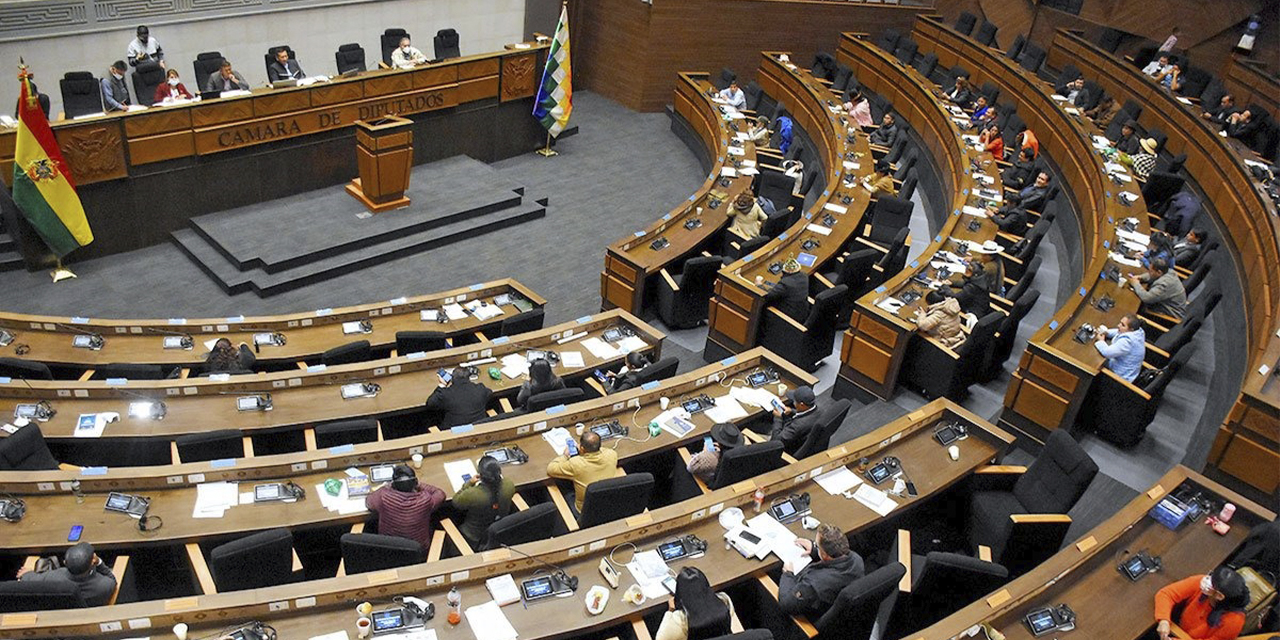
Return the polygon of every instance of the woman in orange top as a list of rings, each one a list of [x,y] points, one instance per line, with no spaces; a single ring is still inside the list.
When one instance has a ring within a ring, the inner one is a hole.
[[[1038,139],[1032,130],[1026,129],[1019,135],[1022,137],[1020,148],[1029,148],[1033,151],[1032,156],[1033,158],[1038,157],[1040,150]]]
[[[983,146],[983,150],[991,154],[996,160],[1002,160],[1004,153],[1004,145],[1002,136],[997,124],[991,124],[988,128],[983,131],[979,137],[979,142]]]
[[[1232,569],[1224,566],[1216,569],[1212,574],[1194,575],[1169,585],[1158,591],[1155,597],[1154,614],[1160,639],[1167,640],[1171,637],[1170,625],[1173,609],[1180,604],[1183,608],[1176,622],[1193,640],[1233,640],[1239,636],[1245,622],[1244,608],[1248,605],[1250,598],[1248,589],[1242,577]]]

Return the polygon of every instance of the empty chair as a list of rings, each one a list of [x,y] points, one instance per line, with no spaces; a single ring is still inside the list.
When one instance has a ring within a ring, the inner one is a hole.
[[[955,30],[967,36],[971,34],[977,23],[977,17],[971,13],[966,11],[960,13],[955,24]]]
[[[842,589],[829,610],[814,623],[819,638],[848,638],[859,639],[870,638],[873,628],[879,623],[882,629],[887,622],[895,600],[894,595],[900,581],[906,573],[906,569],[900,562],[892,562],[852,582]]]
[[[357,71],[364,71],[367,69],[365,53],[364,49],[357,43],[341,44],[335,54],[335,60],[337,72],[340,75],[350,72]]]
[[[836,71],[832,81],[831,89],[834,91],[839,91],[843,92],[847,87],[849,81],[853,76],[851,68],[843,64],[837,64]]]
[[[911,590],[908,594],[900,593],[886,638],[901,638],[917,630],[930,626],[943,618],[994,591],[1008,581],[1009,571],[1001,565],[959,554],[933,551],[926,556],[911,554]]]
[[[876,46],[886,52],[892,53],[896,49],[900,34],[896,29],[888,28],[881,32],[875,43]]]
[[[333,366],[361,362],[373,359],[371,344],[368,340],[360,340],[327,350],[321,356],[321,363],[326,366]]]
[[[1065,429],[1051,431],[1036,460],[1023,472],[981,473],[974,476],[967,532],[971,548],[975,550],[981,545],[991,548],[992,560],[1019,574],[1037,565],[1060,548],[1072,520],[1066,515],[1084,493],[1098,472],[1098,466]],[[1058,518],[1025,519],[1014,517],[1026,514],[1057,514]]]
[[[150,60],[138,64],[132,75],[132,82],[135,95],[139,104],[146,106],[153,106],[156,88],[166,81],[166,70],[160,66],[158,61]]]
[[[84,608],[86,604],[76,584],[69,582],[47,581],[14,581],[0,581],[0,613],[6,613]]]
[[[398,331],[395,337],[397,354],[402,356],[409,353],[434,351],[448,348],[446,333],[431,331]]]
[[[10,357],[0,357],[0,376],[23,380],[53,380],[52,372],[46,364],[39,362]]]
[[[1185,185],[1185,178],[1176,174],[1153,171],[1142,186],[1143,199],[1149,210],[1159,210],[1171,199],[1181,191]]]
[[[666,379],[675,375],[679,366],[679,359],[675,357],[663,358],[644,367],[635,377],[635,386],[641,386],[652,382]]]
[[[325,449],[337,446],[378,441],[378,421],[373,418],[358,419],[337,421],[318,425],[314,427],[315,441],[317,449]]]
[[[937,68],[938,59],[936,54],[931,52],[919,57],[914,65],[916,69],[925,79],[931,79]]]
[[[997,26],[988,21],[984,20],[978,28],[973,37],[980,44],[987,46],[996,46],[996,42]]]
[[[816,78],[827,80],[833,80],[836,67],[836,62],[833,56],[828,53],[819,51],[815,55],[814,62],[811,68],[811,74]]]
[[[712,482],[707,486],[713,491],[768,472],[781,467],[784,463],[781,457],[784,449],[781,441],[769,441],[761,443],[736,447],[727,451],[722,455]]]
[[[718,77],[714,80],[713,84],[717,90],[722,90],[728,87],[737,77],[735,72],[728,68],[722,68],[722,69]]]
[[[1004,314],[994,311],[980,318],[963,343],[954,349],[948,349],[935,340],[921,336],[913,336],[909,344],[903,372],[904,381],[914,388],[919,389],[927,399],[946,397],[956,401],[963,400],[968,393],[968,388],[989,356],[988,351],[993,348],[994,335]]]
[[[433,40],[434,51],[436,60],[442,60],[460,57],[460,37],[456,30],[452,28],[446,28],[438,31]]]
[[[839,327],[837,316],[844,302],[848,287],[839,285],[817,295],[803,324],[798,323],[784,313],[772,307],[765,311],[760,333],[760,344],[805,370],[814,370],[832,351],[832,342]]]
[[[131,380],[158,380],[167,379],[170,370],[160,365],[125,363],[111,363],[97,368],[94,377],[98,379],[112,379],[125,378]]]
[[[426,560],[426,552],[422,545],[416,541],[401,537],[366,533],[346,533],[340,537],[340,546],[344,570],[348,575],[396,568],[421,563]]]
[[[1035,289],[1017,300],[1010,309],[1008,314],[1000,323],[993,339],[993,346],[989,353],[990,355],[983,367],[983,371],[980,380],[985,382],[996,379],[1002,370],[1004,364],[1012,354],[1015,340],[1020,323],[1038,300],[1040,292]]]
[[[489,525],[485,549],[491,549],[547,539],[553,536],[558,519],[558,514],[554,503],[548,502],[532,506],[524,511],[516,511]]]
[[[1031,73],[1038,73],[1045,60],[1046,52],[1040,47],[1031,42],[1026,42],[1018,59],[1018,64]]]
[[[903,158],[897,163],[897,167],[892,175],[895,181],[902,182],[915,165],[918,160],[918,149],[913,149],[904,154]]]
[[[1194,337],[1203,324],[1203,320],[1199,318],[1193,318],[1188,321],[1181,322],[1148,344],[1145,361],[1157,368],[1163,368],[1171,358],[1179,353]]]
[[[891,249],[884,256],[877,266],[880,267],[883,278],[880,282],[876,282],[877,286],[884,281],[895,276],[902,271],[905,266],[910,247],[904,242],[900,242],[899,239],[905,240],[905,235],[900,232],[899,236],[896,236],[894,243],[890,245]],[[905,227],[902,231],[906,231]]]
[[[837,322],[841,324],[848,322],[855,301],[872,288],[868,284],[875,264],[882,255],[880,251],[870,248],[863,248],[852,252],[845,256],[837,271],[824,277],[834,285],[841,285],[846,287],[846,296],[845,301],[837,317]]]
[[[908,144],[908,137],[900,134],[895,142],[883,159],[891,163],[896,163],[901,159],[905,152]]]
[[[1005,253],[1015,259],[1006,261],[1006,276],[1016,281],[1022,278],[1025,268],[1037,251],[1039,245],[1047,234],[1053,222],[1042,217],[1023,238],[1010,247]]]
[[[1092,80],[1086,80],[1083,87],[1088,96],[1088,100],[1083,102],[1077,106],[1083,109],[1092,109],[1098,105],[1105,93],[1100,84]]]
[[[55,470],[59,468],[59,464],[50,451],[41,430],[37,424],[33,422],[0,440],[0,471],[24,471]]]
[[[905,229],[909,225],[914,206],[911,201],[892,196],[880,196],[871,207],[871,219],[870,228],[866,235],[867,239],[877,244],[886,245],[892,242],[900,230]]]
[[[585,394],[582,389],[574,387],[555,390],[532,395],[527,402],[526,411],[531,413],[560,405],[569,404],[582,400]]]
[[[186,463],[241,458],[245,457],[244,438],[243,434],[234,428],[180,435],[174,438],[175,445],[181,462]]]
[[[1042,256],[1035,255],[1025,264],[1021,276],[1016,280],[1014,285],[1007,290],[1004,297],[1011,302],[1016,303],[1026,293],[1033,282],[1036,274],[1042,263]]]
[[[918,46],[916,42],[908,37],[904,37],[899,40],[898,46],[893,55],[901,62],[906,65],[912,65],[918,50]]]
[[[388,28],[380,37],[380,42],[382,57],[382,61],[387,67],[391,66],[391,54],[399,45],[401,39],[407,37],[411,37],[409,33],[403,28]]]
[[[99,81],[90,72],[84,71],[66,72],[59,82],[63,106],[64,115],[68,120],[83,115],[104,111]]]
[[[725,253],[728,258],[735,260],[749,254],[754,252],[770,242],[772,238],[762,235],[740,243],[731,243],[726,249]]]
[[[708,319],[708,305],[722,260],[720,256],[693,258],[685,262],[683,270],[678,279],[672,277],[663,270],[661,279],[657,281],[658,313],[666,327],[674,329],[691,328]]]
[[[209,569],[218,592],[225,592],[274,586],[294,582],[297,578],[293,572],[293,539],[289,530],[281,528],[261,532],[217,546],[209,554]]]
[[[744,97],[746,102],[744,106],[744,110],[754,112],[758,110],[763,96],[763,91],[759,84],[753,80],[746,85],[743,89]]]
[[[506,336],[510,336],[537,330],[542,328],[545,318],[545,311],[541,308],[537,308],[517,315],[504,318],[500,330],[501,335]]]
[[[1150,370],[1149,380],[1141,374],[1132,384],[1105,368],[1091,385],[1077,423],[1094,432],[1099,437],[1120,447],[1131,447],[1141,442],[1147,427],[1153,419],[1167,386],[1189,359],[1192,349],[1181,349],[1162,369]]]
[[[1115,53],[1119,46],[1123,35],[1121,31],[1111,28],[1104,28],[1100,35],[1098,44],[1100,48],[1109,53]]]
[[[1212,79],[1212,75],[1203,68],[1195,66],[1188,66],[1185,70],[1185,74],[1181,78],[1182,82],[1182,86],[1178,93],[1185,96],[1197,97],[1201,95]]]
[[[1214,263],[1205,261],[1183,281],[1184,290],[1189,294],[1193,293],[1208,276],[1211,272]]]
[[[582,512],[579,521],[579,526],[583,529],[617,520],[641,513],[647,508],[655,483],[654,476],[648,472],[631,474],[619,477],[596,481],[587,486],[584,496]]]
[[[901,187],[899,188],[898,197],[905,199],[910,200],[915,193],[918,185],[918,179],[916,173],[913,171],[903,179]]]
[[[1011,45],[1005,52],[1006,57],[1012,60],[1016,60],[1021,53],[1026,43],[1026,39],[1024,35],[1018,34]]]
[[[1161,155],[1157,157],[1154,172],[1173,173],[1175,174],[1181,171],[1184,166],[1187,159],[1187,153],[1173,155]]]
[[[822,452],[828,449],[832,435],[841,426],[851,407],[851,401],[847,399],[839,399],[822,408],[821,428],[811,429],[804,441],[794,454],[795,459],[802,459]]]
[[[199,53],[193,63],[193,68],[196,90],[202,90],[206,85],[210,77],[220,69],[223,60],[223,56],[220,52],[212,51]]]

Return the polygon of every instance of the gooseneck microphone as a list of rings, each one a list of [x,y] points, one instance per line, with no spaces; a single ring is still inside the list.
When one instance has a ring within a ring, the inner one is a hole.
[[[526,553],[520,550],[503,543],[499,543],[501,547],[517,553],[525,557],[543,565],[553,570],[553,576],[563,584],[569,587],[572,591],[576,591],[580,580],[575,576],[569,576],[563,568]]]

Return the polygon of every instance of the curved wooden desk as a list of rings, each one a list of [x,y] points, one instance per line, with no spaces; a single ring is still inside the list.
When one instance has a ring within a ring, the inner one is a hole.
[[[839,384],[842,394],[890,398],[896,391],[898,376],[911,339],[934,340],[917,334],[913,314],[926,306],[923,297],[926,290],[911,280],[918,275],[935,278],[930,262],[941,250],[963,255],[961,243],[980,243],[995,239],[999,228],[991,220],[964,212],[965,207],[985,208],[984,199],[975,191],[982,187],[1002,195],[999,171],[990,155],[963,141],[964,132],[953,119],[956,115],[936,97],[937,90],[929,80],[857,34],[844,33],[837,54],[839,61],[852,69],[862,86],[888,100],[923,142],[924,148],[938,164],[942,194],[951,194],[947,218],[929,246],[901,272],[857,301],[842,343]],[[908,290],[920,294],[920,300],[902,306],[895,314],[878,305],[887,299],[895,298]],[[976,230],[968,227],[973,221],[980,225]],[[976,176],[985,174],[990,182],[980,179]],[[847,386],[854,385],[860,393]]]
[[[1164,90],[1137,69],[1096,47],[1072,31],[1058,30],[1049,54],[1050,62],[1070,61],[1119,101],[1134,100],[1145,107],[1141,120],[1168,133],[1168,152],[1188,154],[1184,169],[1212,202],[1211,211],[1226,233],[1246,301],[1244,310],[1247,326],[1247,367],[1238,400],[1220,429],[1209,456],[1209,466],[1275,497],[1280,484],[1280,382],[1274,372],[1280,368],[1280,221],[1275,204],[1257,186],[1236,144],[1224,138],[1191,108]]]
[[[204,379],[149,381],[30,382],[0,379],[0,414],[13,414],[16,405],[41,399],[49,402],[58,414],[40,425],[47,439],[69,439],[67,446],[87,446],[96,441],[151,438],[166,441],[176,436],[234,426],[249,435],[269,430],[348,418],[383,416],[420,409],[435,386],[437,369],[473,365],[479,372],[477,381],[493,389],[496,397],[514,395],[525,377],[492,379],[488,369],[501,367],[501,357],[533,350],[578,351],[583,356],[583,367],[557,366],[559,375],[573,380],[596,368],[620,364],[623,354],[600,359],[580,344],[583,339],[601,336],[608,328],[629,327],[656,358],[665,335],[622,310],[613,310],[524,334],[500,337],[483,343],[327,368],[319,365],[300,371],[230,377],[226,380]],[[74,438],[79,415],[115,411],[121,418],[107,426],[102,438]],[[141,398],[167,402],[167,415],[161,420],[129,417],[129,404]],[[269,393],[273,407],[270,411],[237,411],[237,396]],[[374,382],[382,387],[376,396],[342,399],[340,385],[355,382]]]
[[[258,363],[284,364],[293,369],[294,363],[318,356],[327,349],[358,340],[368,340],[377,351],[394,348],[397,331],[436,331],[460,344],[476,340],[471,335],[477,333],[497,338],[502,321],[522,312],[513,305],[499,307],[503,314],[483,321],[470,313],[463,319],[443,323],[423,321],[421,311],[440,311],[444,305],[479,300],[491,305],[497,296],[526,300],[534,308],[545,307],[546,301],[534,291],[510,278],[421,296],[310,312],[252,317],[143,319],[101,319],[0,313],[0,327],[14,336],[13,342],[0,349],[0,357],[14,357],[73,369],[78,377],[83,370],[111,363],[163,364],[199,368],[208,352],[203,342],[225,337],[235,344],[244,342],[252,346],[254,334],[279,332],[287,340],[283,346],[265,345],[257,350]],[[100,349],[75,348],[72,339],[87,333],[103,337],[103,345]],[[369,333],[345,334],[342,323],[368,321],[373,327]],[[192,340],[191,348],[165,349],[165,338],[186,337]],[[23,344],[30,349],[24,354],[17,353]]]
[[[262,589],[69,611],[48,611],[0,616],[0,631],[21,637],[136,634],[139,628],[165,629],[181,621],[190,624],[193,638],[242,622],[259,618],[278,629],[281,638],[305,638],[353,626],[352,602],[371,601],[382,607],[396,594],[414,594],[435,602],[442,613],[444,592],[456,585],[466,606],[490,600],[483,580],[509,572],[519,580],[542,568],[540,561],[558,564],[584,581],[575,597],[547,599],[524,607],[512,606],[503,610],[523,638],[559,638],[619,625],[667,606],[666,599],[650,600],[639,608],[621,602],[614,591],[603,615],[593,618],[582,613],[583,590],[596,583],[596,565],[615,547],[628,541],[643,549],[676,535],[695,534],[710,543],[705,558],[686,561],[698,565],[717,588],[759,575],[778,566],[778,560],[748,560],[718,543],[723,532],[715,516],[726,507],[738,506],[750,513],[752,496],[758,487],[774,498],[800,491],[810,491],[815,516],[852,533],[883,522],[873,511],[824,492],[811,478],[838,465],[854,464],[863,456],[896,455],[909,467],[921,495],[902,504],[894,514],[910,511],[963,480],[1006,450],[1013,438],[952,403],[941,399],[848,443],[744,482],[627,519],[520,546],[519,550],[536,557],[536,561],[504,549],[389,570]],[[953,463],[932,438],[933,427],[941,418],[969,423],[971,437],[959,443],[960,460]],[[459,637],[468,630],[466,621],[450,630],[441,612],[430,625],[444,637]],[[798,522],[787,527],[803,536]],[[632,582],[625,576],[621,588]]]
[[[675,270],[677,265],[704,248],[720,251],[713,243],[730,219],[725,213],[739,194],[750,193],[753,177],[736,173],[738,169],[753,166],[756,161],[755,143],[744,139],[751,119],[730,119],[713,98],[715,91],[706,73],[681,73],[674,95],[674,110],[703,142],[711,161],[711,169],[704,183],[689,199],[644,229],[606,247],[605,267],[601,275],[601,309],[620,308],[639,315],[653,302],[649,283],[668,269]],[[742,149],[742,155],[730,154],[730,146]],[[654,242],[670,243],[654,249]]]
[[[1017,102],[1019,115],[1037,134],[1044,149],[1050,149],[1058,167],[1064,193],[1074,200],[1081,230],[1081,250],[1085,268],[1079,289],[1060,305],[1049,323],[1034,333],[1006,392],[1001,424],[1041,442],[1050,430],[1071,426],[1095,376],[1109,374],[1091,339],[1081,343],[1073,338],[1083,324],[1115,326],[1124,314],[1136,312],[1141,303],[1133,291],[1103,277],[1114,268],[1125,274],[1139,269],[1117,262],[1111,252],[1120,246],[1117,240],[1118,223],[1127,218],[1136,219],[1134,231],[1147,236],[1150,227],[1135,179],[1117,184],[1109,177],[1102,155],[1092,145],[1092,136],[1102,134],[1082,115],[1070,113],[1051,98],[1052,88],[995,50],[981,45],[932,17],[918,20],[915,33],[922,49],[939,55],[939,64],[948,67],[960,64],[972,72],[971,82],[991,81],[999,87],[1003,98]],[[1107,297],[1114,301],[1114,306],[1104,313],[1096,304]],[[1123,204],[1122,193],[1136,199],[1132,205]]]
[[[809,134],[817,148],[812,156],[819,160],[826,188],[800,217],[796,224],[760,249],[724,267],[718,274],[709,308],[709,328],[704,357],[711,359],[742,351],[758,343],[757,333],[765,310],[762,297],[779,277],[770,271],[770,267],[805,252],[815,256],[813,265],[801,268],[807,274],[817,273],[840,253],[846,242],[859,232],[870,195],[860,184],[860,178],[871,174],[873,167],[867,136],[858,130],[850,131],[850,120],[829,88],[817,80],[806,70],[780,60],[781,52],[763,52],[758,81],[765,93],[786,106],[796,125]],[[802,246],[809,241],[817,241],[817,246],[806,249]],[[755,285],[756,276],[764,277],[765,285]],[[829,226],[822,221],[829,214],[834,221]]]
[[[0,550],[32,554],[58,552],[71,544],[63,541],[72,523],[85,525],[84,537],[100,549],[127,549],[184,542],[278,527],[303,528],[364,521],[369,513],[338,514],[323,507],[316,486],[352,467],[363,469],[379,464],[408,463],[414,452],[425,456],[418,472],[419,479],[453,493],[444,465],[451,461],[479,458],[487,448],[518,446],[530,457],[526,464],[505,466],[503,474],[521,489],[547,484],[546,466],[556,455],[541,434],[550,428],[601,424],[614,419],[632,430],[629,438],[605,442],[616,449],[621,463],[696,442],[708,433],[715,420],[699,412],[690,419],[697,428],[679,439],[666,432],[650,439],[646,425],[660,414],[660,397],[677,402],[704,394],[714,398],[730,394],[722,380],[744,387],[746,374],[765,368],[773,369],[788,388],[816,384],[816,378],[766,350],[760,348],[662,381],[648,389],[639,388],[568,406],[465,428],[393,440],[301,453],[151,467],[113,468],[99,476],[83,476],[67,471],[27,472],[0,472],[0,491],[26,499],[28,516],[18,523],[5,525]],[[241,491],[251,491],[254,483],[290,480],[307,490],[307,498],[295,503],[244,504],[215,519],[192,518],[200,482],[241,482]],[[162,516],[165,526],[155,533],[139,533],[135,519],[102,510],[108,491],[134,492],[152,498],[151,514]],[[72,479],[79,479],[87,499],[79,503],[67,488]],[[744,405],[749,415],[736,421],[742,425],[761,415],[762,409]]]
[[[1120,511],[1041,564],[983,600],[970,605],[914,636],[910,640],[952,638],[978,623],[988,623],[1011,640],[1031,640],[1033,636],[1021,619],[1030,609],[1066,603],[1079,615],[1075,635],[1113,640],[1136,640],[1155,626],[1152,612],[1155,592],[1167,584],[1198,573],[1208,573],[1227,559],[1255,526],[1274,519],[1276,514],[1180,464],[1169,471],[1148,491],[1138,495]],[[1146,515],[1164,496],[1184,484],[1238,506],[1227,535],[1218,535],[1202,522],[1188,523],[1177,531],[1170,530]],[[1162,571],[1133,582],[1117,570],[1117,564],[1142,549],[1162,559]]]

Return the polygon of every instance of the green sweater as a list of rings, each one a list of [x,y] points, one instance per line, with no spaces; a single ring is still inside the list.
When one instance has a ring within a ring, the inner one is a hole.
[[[465,517],[459,527],[460,532],[475,550],[480,550],[487,538],[488,527],[493,523],[510,512],[513,497],[516,492],[515,484],[508,478],[503,478],[495,508],[488,487],[482,484],[467,484],[457,492],[451,502],[456,509],[465,512]]]

